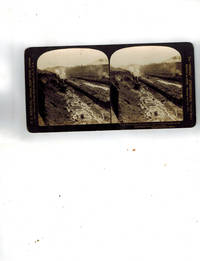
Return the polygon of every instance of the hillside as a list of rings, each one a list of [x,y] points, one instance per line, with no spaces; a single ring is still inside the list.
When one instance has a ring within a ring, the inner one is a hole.
[[[166,81],[164,82],[158,79],[153,78],[148,77],[148,79],[143,76],[138,78],[133,76],[133,74],[129,71],[115,69],[111,70],[111,101],[112,107],[120,123],[148,122],[154,122],[171,121],[182,120],[183,116],[183,112],[181,107],[182,95],[182,89],[181,85],[176,85],[173,83]]]
[[[171,60],[163,63],[155,63],[141,66],[140,70],[141,74],[148,76],[154,76],[166,79],[174,80],[179,81],[183,80],[182,79],[182,63],[175,60],[175,62],[172,62]]]
[[[38,100],[39,110],[38,114],[39,124],[42,126],[71,125],[78,124],[101,124],[110,122],[110,95],[109,91],[110,89],[107,85],[99,84],[94,84],[94,82],[85,81],[73,78],[73,80],[66,79],[62,79],[56,74],[49,71],[44,71],[38,70]]]
[[[108,82],[109,78],[109,69],[108,64],[102,64],[98,65],[90,65],[82,66],[66,67],[60,66],[48,68],[44,69],[46,70],[53,73],[57,74],[62,79],[70,78],[73,77],[77,77],[92,80],[106,82]]]

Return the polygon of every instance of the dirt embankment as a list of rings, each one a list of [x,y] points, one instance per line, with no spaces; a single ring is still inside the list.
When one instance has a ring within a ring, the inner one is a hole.
[[[113,109],[116,115],[120,122],[126,123],[127,122],[143,122],[147,119],[146,118],[140,105],[140,98],[141,94],[138,90],[137,83],[136,85],[136,80],[130,72],[125,70],[119,70],[113,69],[111,72],[110,76],[111,82],[111,101]]]
[[[157,77],[140,77],[140,81],[161,94],[167,98],[175,104],[181,106],[183,103],[183,93],[181,84],[173,83],[173,81],[168,81],[166,80],[164,81]]]
[[[75,89],[72,82],[59,78],[59,76],[53,73],[45,71],[38,71],[38,92],[39,114],[39,124],[43,125],[52,126],[58,125],[91,124],[110,123],[110,111],[106,105],[106,101],[108,103],[108,99],[106,100],[105,97],[96,97],[94,92],[89,93],[87,86],[81,90],[81,87],[78,88],[79,84],[78,81]],[[107,93],[109,98],[109,88],[108,90],[103,91]],[[101,103],[95,102],[98,98]]]
[[[111,80],[112,86],[111,90],[112,104],[115,112],[120,122],[126,123],[143,122],[151,122],[174,121],[183,120],[183,115],[182,108],[176,105],[175,103],[168,99],[167,95],[163,95],[154,88],[151,88],[146,84],[142,81],[137,82],[138,79],[134,77],[130,72],[126,71],[122,71],[113,70],[111,73]],[[168,91],[168,87],[164,91]],[[172,92],[173,96],[175,94]]]
[[[84,94],[90,98],[94,100],[94,102],[98,104],[103,107],[107,107],[107,109],[110,105],[110,90],[109,86],[101,83],[99,83],[92,81],[92,82],[88,80],[87,81],[82,79],[72,78],[74,79],[66,79],[65,82],[66,84],[70,85],[80,92]]]

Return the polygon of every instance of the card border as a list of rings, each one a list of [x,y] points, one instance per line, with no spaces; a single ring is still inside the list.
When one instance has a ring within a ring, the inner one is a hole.
[[[25,50],[25,80],[26,102],[26,113],[27,127],[28,131],[33,133],[42,132],[78,131],[112,130],[135,129],[147,129],[170,128],[176,128],[193,127],[196,123],[196,112],[195,89],[195,79],[194,56],[194,48],[191,42],[173,42],[171,43],[153,43],[131,44],[94,45],[55,46],[43,47],[30,47]],[[135,47],[137,46],[166,46],[174,48],[181,54],[182,60],[183,89],[183,107],[184,117],[183,121],[169,122],[123,123],[94,124],[76,125],[50,126],[38,126],[38,101],[37,78],[37,59],[45,52],[57,49],[82,48],[90,48],[102,51],[106,54],[109,60],[112,54],[117,50],[128,47]]]

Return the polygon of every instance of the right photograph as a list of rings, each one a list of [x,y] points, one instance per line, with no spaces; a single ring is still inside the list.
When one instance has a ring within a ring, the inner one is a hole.
[[[163,46],[137,46],[135,47],[129,47],[118,50],[111,56],[110,65],[110,74],[111,88],[110,92],[111,104],[111,123],[117,123],[166,122],[183,121],[183,94],[182,71],[182,63],[180,53],[174,48]]]

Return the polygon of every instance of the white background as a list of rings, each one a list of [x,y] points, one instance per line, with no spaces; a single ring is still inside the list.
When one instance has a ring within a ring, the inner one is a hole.
[[[115,1],[69,0],[45,1],[1,0],[0,11],[0,261],[7,261],[121,261],[200,261],[200,156],[199,100],[200,40],[199,28],[200,20],[200,0],[170,0],[166,1],[146,0],[135,1],[131,0]],[[35,134],[28,133],[26,129],[25,111],[24,62],[23,52],[25,48],[32,46],[129,43],[150,43],[172,41],[192,41],[195,47],[196,69],[197,126],[190,129],[140,130]]]

